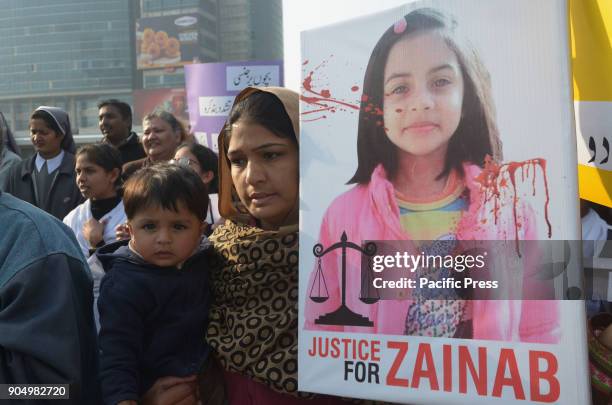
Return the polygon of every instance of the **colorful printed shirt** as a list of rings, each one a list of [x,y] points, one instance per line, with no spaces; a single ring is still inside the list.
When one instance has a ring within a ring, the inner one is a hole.
[[[455,233],[463,212],[469,206],[469,198],[463,181],[452,171],[443,191],[438,195],[426,200],[409,199],[396,191],[396,198],[400,211],[400,221],[402,228],[422,250],[426,255],[444,255],[451,254],[456,244]],[[437,290],[428,288],[418,289],[419,298],[408,307],[404,334],[409,335],[444,337],[471,337],[470,312],[468,301],[462,300],[454,290]],[[438,280],[457,276],[453,269],[435,269],[437,270],[422,269],[416,272],[418,277]]]

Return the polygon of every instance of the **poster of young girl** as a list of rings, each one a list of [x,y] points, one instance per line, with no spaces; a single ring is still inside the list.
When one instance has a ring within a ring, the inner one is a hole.
[[[495,0],[415,1],[403,7],[302,33],[300,305],[299,387],[304,391],[418,404],[493,403],[588,403],[589,397],[585,334],[584,301],[567,299],[567,273],[559,295],[558,273],[545,270],[543,259],[558,241],[579,240],[575,143],[568,48],[567,4],[563,1]]]

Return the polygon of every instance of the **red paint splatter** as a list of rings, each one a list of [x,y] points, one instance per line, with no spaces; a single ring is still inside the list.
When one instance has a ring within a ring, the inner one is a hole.
[[[368,101],[369,96],[366,94],[362,94],[361,99],[361,101],[365,103],[366,102]]]
[[[324,115],[316,118],[306,120],[302,119],[301,122],[310,122],[317,121],[322,119],[326,119],[327,117],[328,116]]]
[[[497,224],[501,202],[501,189],[508,187],[506,179],[502,176],[507,173],[512,189],[512,204],[515,234],[516,251],[520,257],[519,245],[519,237],[518,233],[522,225],[519,221],[517,210],[519,200],[516,182],[517,180],[517,172],[520,168],[522,182],[529,170],[532,170],[532,181],[533,195],[535,195],[535,178],[538,166],[542,169],[546,199],[545,204],[545,218],[548,229],[548,237],[550,238],[552,234],[552,229],[549,217],[549,206],[550,200],[546,170],[546,160],[541,158],[536,158],[521,162],[511,162],[500,164],[493,161],[491,157],[487,155],[483,171],[475,180],[484,188],[485,202],[493,200],[493,213],[496,225]]]
[[[359,86],[352,86],[351,89],[351,91],[355,92],[359,90]]]
[[[309,62],[309,60],[305,60],[302,64],[302,66],[304,66],[308,64]]]
[[[331,106],[330,107],[326,107],[315,110],[311,110],[303,112],[302,115],[306,115],[320,112],[324,111],[328,111],[335,112],[335,107]]]
[[[304,91],[300,98],[300,100],[308,104],[323,108],[318,109],[318,112],[328,110],[333,111],[338,108],[347,107],[355,110],[359,110],[359,106],[334,98],[329,89],[323,89],[319,91],[316,91],[313,86],[313,76],[316,70],[326,62],[324,61],[307,75],[304,79],[302,85]],[[302,113],[303,115],[309,113],[308,111]]]

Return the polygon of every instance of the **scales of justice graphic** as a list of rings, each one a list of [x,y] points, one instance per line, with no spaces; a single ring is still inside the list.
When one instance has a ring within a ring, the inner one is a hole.
[[[379,300],[380,296],[377,290],[372,286],[373,276],[371,268],[371,258],[376,253],[377,249],[375,242],[368,242],[362,247],[348,240],[346,232],[342,232],[340,241],[331,245],[326,249],[319,243],[313,246],[313,253],[318,259],[316,272],[310,289],[309,298],[316,303],[323,303],[329,299],[329,293],[321,264],[321,258],[325,255],[337,249],[342,249],[341,254],[342,261],[341,268],[342,275],[341,296],[341,304],[337,309],[329,313],[322,315],[315,320],[315,324],[328,325],[353,326],[364,326],[369,327],[373,326],[373,322],[367,317],[359,314],[351,310],[346,304],[346,257],[347,249],[354,249],[369,257],[369,268],[362,272],[361,281],[361,288],[359,298],[364,304],[373,304]],[[316,294],[314,290],[316,285],[317,289]]]

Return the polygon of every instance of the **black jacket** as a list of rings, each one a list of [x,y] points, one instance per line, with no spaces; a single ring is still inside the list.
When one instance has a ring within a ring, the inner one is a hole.
[[[38,192],[33,175],[35,168],[35,164],[36,154],[20,163],[12,168],[7,178],[5,191],[12,194],[16,197],[40,208],[61,220],[73,209],[84,200],[76,184],[75,163],[75,156],[64,150],[64,156],[50,188],[50,193],[46,208],[39,204]]]
[[[120,144],[117,148],[120,152],[123,164],[137,160],[146,157],[143,147],[136,133],[131,131],[129,135],[124,142]]]
[[[182,269],[158,267],[148,263],[128,249],[126,241],[119,241],[99,249],[96,254],[106,272],[101,282],[98,303],[101,327],[99,334],[100,356],[100,376],[104,403],[113,405],[122,400],[138,400],[158,378],[165,376],[185,376],[197,373],[208,355],[209,349],[204,339],[211,298],[208,281],[208,251],[203,249],[187,260]]]
[[[51,402],[61,404],[97,404],[99,396],[97,374],[98,358],[93,311],[92,279],[78,244],[70,228],[44,212],[0,191],[0,319],[0,384],[70,384],[70,399]],[[41,402],[32,400],[18,403],[37,404]]]

